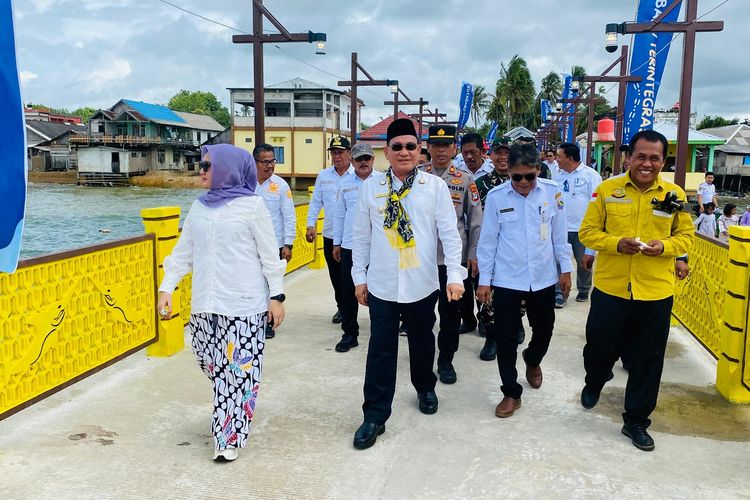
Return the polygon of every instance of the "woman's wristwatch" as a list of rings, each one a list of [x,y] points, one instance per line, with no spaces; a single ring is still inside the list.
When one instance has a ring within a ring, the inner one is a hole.
[[[285,294],[282,293],[271,297],[270,296],[270,300],[274,300],[279,302],[282,303],[285,301]]]

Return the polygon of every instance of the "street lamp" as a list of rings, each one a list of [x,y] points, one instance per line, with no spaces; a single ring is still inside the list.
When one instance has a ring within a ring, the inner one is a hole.
[[[255,109],[254,130],[255,145],[265,143],[265,108],[263,60],[263,43],[301,42],[314,43],[316,54],[325,55],[325,44],[327,37],[325,33],[316,33],[311,31],[296,33],[290,33],[273,15],[263,4],[261,0],[252,0],[253,14],[253,34],[233,35],[232,42],[241,44],[248,43],[253,43],[254,99],[253,105]],[[279,33],[263,34],[263,22],[264,16],[274,27],[278,28]]]
[[[399,88],[398,85],[398,81],[396,80],[388,80],[387,84],[391,93],[398,93]]]
[[[624,33],[624,23],[619,24],[617,23],[608,23],[605,29],[606,43],[605,47],[607,51],[611,53],[616,51],[618,47],[618,34]]]

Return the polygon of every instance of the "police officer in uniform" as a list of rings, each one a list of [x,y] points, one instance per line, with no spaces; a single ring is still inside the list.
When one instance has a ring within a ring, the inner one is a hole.
[[[462,240],[462,263],[468,270],[468,276],[464,283],[464,288],[470,291],[473,287],[469,281],[471,277],[477,275],[476,251],[482,219],[482,210],[478,191],[471,173],[452,164],[452,159],[456,151],[456,127],[448,125],[433,125],[428,128],[428,150],[431,156],[431,162],[419,168],[423,171],[438,176],[447,184],[455,210],[458,230]],[[438,336],[438,350],[437,371],[441,382],[447,384],[456,383],[457,377],[452,361],[459,344],[459,331],[461,320],[460,302],[448,301],[446,293],[446,267],[443,260],[443,250],[439,243],[438,250],[438,267],[441,293],[439,297],[438,310],[440,317],[440,324]]]

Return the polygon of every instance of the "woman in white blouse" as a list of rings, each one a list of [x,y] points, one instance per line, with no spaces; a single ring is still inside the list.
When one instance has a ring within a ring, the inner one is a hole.
[[[201,184],[210,190],[193,203],[186,218],[180,238],[173,251],[164,261],[164,277],[159,289],[158,311],[164,319],[171,316],[172,293],[182,278],[192,271],[192,307],[189,324],[192,335],[192,347],[201,368],[214,384],[214,406],[212,428],[215,444],[214,460],[232,461],[238,457],[238,449],[245,446],[261,379],[266,322],[271,322],[276,329],[284,319],[283,275],[286,269],[286,261],[280,259],[271,218],[261,197],[255,194],[257,174],[254,159],[247,151],[230,145],[223,144],[202,147]]]

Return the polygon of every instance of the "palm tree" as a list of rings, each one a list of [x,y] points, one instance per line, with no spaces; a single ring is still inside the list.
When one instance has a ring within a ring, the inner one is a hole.
[[[471,114],[474,122],[475,128],[479,128],[479,120],[484,115],[484,111],[489,108],[493,96],[486,93],[484,85],[474,84],[474,94],[471,109]]]
[[[562,91],[562,81],[559,74],[554,72],[551,72],[542,79],[540,89],[539,96],[538,94],[539,99],[547,99],[553,104],[560,98]]]
[[[504,63],[501,64],[500,78],[496,85],[496,98],[497,104],[505,108],[506,129],[510,130],[513,120],[519,123],[528,116],[533,107],[535,99],[535,91],[533,82],[525,60],[515,54],[506,67]]]

